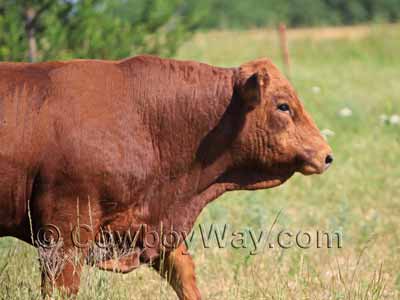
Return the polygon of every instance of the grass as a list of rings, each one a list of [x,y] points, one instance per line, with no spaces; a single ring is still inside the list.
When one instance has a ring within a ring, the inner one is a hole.
[[[338,29],[332,34],[317,29],[289,32],[292,73],[291,79],[303,101],[321,129],[329,129],[336,133],[328,139],[334,150],[335,162],[331,169],[322,176],[305,177],[297,175],[282,187],[265,191],[228,193],[208,206],[199,218],[198,223],[208,224],[212,223],[229,224],[233,230],[252,229],[256,231],[269,229],[279,213],[273,232],[284,229],[296,232],[300,230],[312,232],[318,231],[341,232],[343,239],[342,248],[320,249],[313,247],[306,249],[295,247],[287,250],[276,248],[251,256],[248,250],[223,249],[198,247],[192,249],[197,267],[198,283],[204,299],[400,299],[400,192],[400,125],[381,124],[380,114],[400,114],[400,86],[399,82],[400,58],[400,25],[363,26],[358,35],[346,27],[342,35]],[[246,61],[267,55],[282,68],[276,32],[269,30],[252,30],[237,32],[212,32],[198,34],[181,48],[177,56],[181,59],[193,59],[221,66],[237,66]],[[113,274],[87,268],[82,279],[80,299],[176,299],[174,293],[154,271],[144,267],[127,275]],[[4,238],[0,244],[0,299],[38,299],[40,291],[40,273],[35,250],[11,238]],[[349,107],[353,113],[351,117],[340,117],[338,113],[343,107]],[[319,94],[312,90],[316,86],[320,88]]]

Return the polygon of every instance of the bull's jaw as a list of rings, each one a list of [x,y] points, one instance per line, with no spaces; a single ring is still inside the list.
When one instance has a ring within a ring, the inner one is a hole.
[[[266,172],[258,170],[236,170],[227,173],[219,179],[219,182],[224,183],[227,191],[238,190],[251,190],[266,189],[276,187],[282,184],[288,180],[294,173],[294,171],[289,171],[284,174],[269,174]]]

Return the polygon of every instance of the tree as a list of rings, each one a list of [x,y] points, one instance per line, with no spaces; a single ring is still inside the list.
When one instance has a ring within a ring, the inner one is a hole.
[[[98,58],[117,59],[139,53],[148,53],[169,56],[174,54],[180,44],[198,27],[205,11],[202,7],[201,1],[165,0],[36,0],[0,0],[0,60],[19,61],[29,60],[31,61],[42,60],[78,58]]]

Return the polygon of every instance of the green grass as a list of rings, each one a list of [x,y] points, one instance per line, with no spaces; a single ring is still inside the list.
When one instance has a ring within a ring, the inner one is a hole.
[[[199,247],[192,250],[197,267],[198,283],[204,299],[400,299],[400,293],[400,173],[400,125],[380,124],[380,114],[400,114],[400,25],[370,27],[365,34],[356,37],[324,38],[311,38],[308,31],[296,35],[290,42],[292,69],[291,79],[303,101],[321,129],[330,129],[336,133],[328,139],[335,153],[335,163],[325,175],[306,177],[297,175],[281,187],[265,191],[228,193],[208,206],[199,218],[198,223],[228,223],[235,230],[250,228],[256,231],[269,229],[280,212],[274,231],[281,229],[311,231],[340,231],[344,237],[342,249],[293,248],[286,250],[275,248],[251,257],[247,250],[224,249]],[[198,34],[180,49],[178,58],[198,60],[220,66],[237,66],[246,61],[265,56],[270,57],[278,66],[282,66],[276,32],[267,30],[245,32],[214,32]],[[171,289],[155,272],[144,267],[128,275],[111,274],[88,268],[84,271],[79,299],[177,299]],[[38,299],[40,290],[40,276],[35,250],[12,239],[2,239],[0,246],[0,299]],[[352,108],[352,117],[340,117],[337,112],[344,107]],[[320,94],[312,91],[312,86],[320,86]]]

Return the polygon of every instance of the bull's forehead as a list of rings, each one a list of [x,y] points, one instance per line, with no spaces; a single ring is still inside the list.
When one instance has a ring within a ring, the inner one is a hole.
[[[265,66],[268,71],[269,79],[269,84],[266,88],[267,92],[268,91],[272,94],[274,98],[283,98],[288,101],[292,100],[294,102],[299,102],[297,94],[294,88],[287,78],[284,75],[272,62],[268,61]]]
[[[270,80],[270,85],[274,87],[278,90],[281,90],[282,92],[295,93],[294,89],[288,80],[280,70],[269,60],[267,60],[264,66],[268,73]]]

